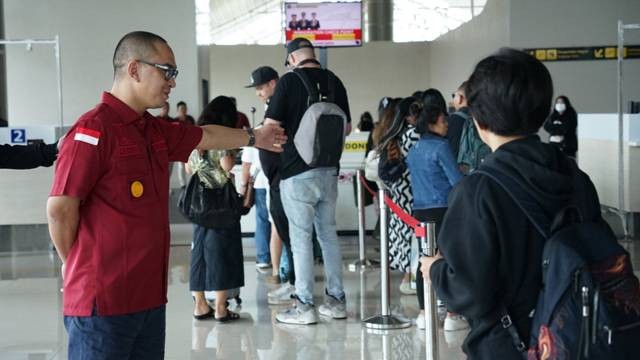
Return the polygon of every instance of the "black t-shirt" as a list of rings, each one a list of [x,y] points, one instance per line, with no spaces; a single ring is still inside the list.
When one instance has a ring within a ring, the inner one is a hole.
[[[312,169],[302,159],[295,148],[293,141],[301,120],[307,108],[308,93],[301,79],[294,72],[287,72],[277,83],[274,94],[270,99],[269,106],[264,117],[280,121],[288,138],[287,142],[283,147],[284,151],[281,155],[281,178],[285,179]],[[347,121],[351,124],[351,120],[346,90],[342,82],[337,78],[334,101],[347,115]],[[312,82],[319,83],[322,89],[327,88],[328,77],[326,69],[304,67],[303,69]]]

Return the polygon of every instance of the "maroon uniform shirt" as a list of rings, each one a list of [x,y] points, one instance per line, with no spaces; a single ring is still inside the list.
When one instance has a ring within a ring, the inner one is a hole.
[[[157,119],[146,112],[141,116],[114,96],[105,92],[99,105],[80,117],[65,137],[58,157],[51,196],[65,195],[81,199],[78,233],[65,263],[63,313],[69,316],[90,316],[95,303],[99,316],[126,314],[150,309],[166,304],[169,246],[168,193],[169,184],[168,167],[170,161],[186,162],[190,153],[201,140],[202,132],[200,128],[176,122],[172,123]]]

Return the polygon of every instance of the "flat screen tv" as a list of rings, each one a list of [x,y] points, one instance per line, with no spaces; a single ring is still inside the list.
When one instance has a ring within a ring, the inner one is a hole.
[[[285,30],[285,37],[286,43],[297,37],[304,37],[311,41],[315,47],[349,47],[362,45],[362,9],[360,0],[355,2],[326,2],[306,3],[284,2]]]

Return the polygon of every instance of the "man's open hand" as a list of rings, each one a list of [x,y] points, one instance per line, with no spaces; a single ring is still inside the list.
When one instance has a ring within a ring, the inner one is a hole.
[[[287,142],[287,137],[284,133],[284,129],[278,125],[274,124],[266,124],[259,128],[254,129],[255,140],[255,147],[270,151],[277,152],[283,152],[281,145]]]

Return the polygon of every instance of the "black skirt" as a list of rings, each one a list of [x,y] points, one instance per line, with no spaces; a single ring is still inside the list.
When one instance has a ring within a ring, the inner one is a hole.
[[[190,274],[190,291],[216,291],[227,290],[244,286],[244,272],[243,255],[240,223],[239,221],[231,227],[215,229],[194,225],[194,230],[191,255]]]

